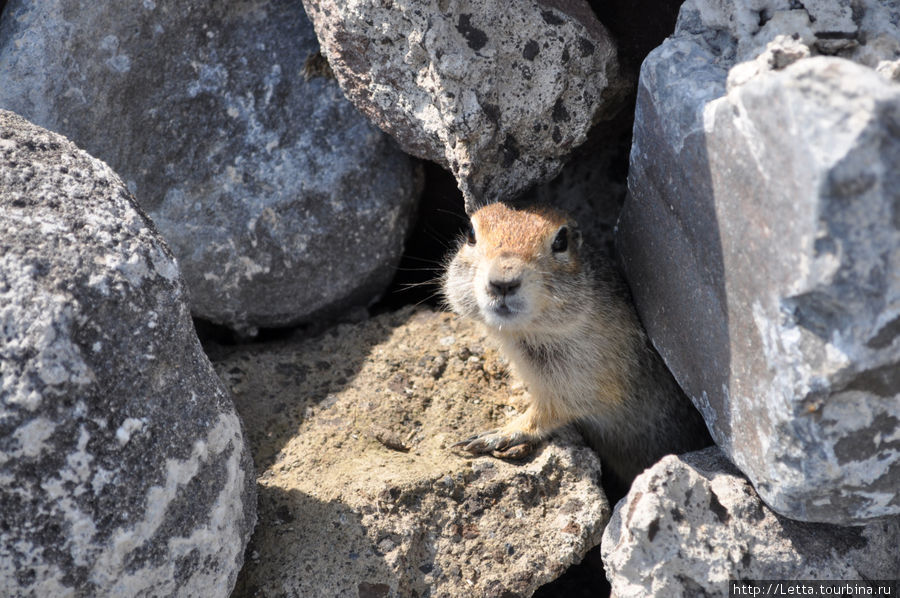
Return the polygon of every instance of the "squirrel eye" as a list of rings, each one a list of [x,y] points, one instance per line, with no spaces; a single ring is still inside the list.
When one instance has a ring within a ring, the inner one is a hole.
[[[473,246],[476,244],[476,239],[474,227],[470,225],[467,231],[467,235],[466,240],[468,245]]]
[[[566,251],[568,247],[568,227],[563,226],[558,232],[551,246],[552,251],[557,253]]]

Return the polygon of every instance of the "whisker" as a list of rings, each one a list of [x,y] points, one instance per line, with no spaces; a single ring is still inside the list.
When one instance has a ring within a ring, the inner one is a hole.
[[[438,268],[411,268],[397,267],[396,270],[408,272],[422,271],[423,272],[433,272]]]
[[[408,259],[419,261],[421,262],[434,264],[438,266],[443,266],[443,262],[436,260],[418,257],[407,254],[403,254],[403,258]]]
[[[436,208],[435,211],[441,213],[445,214],[450,215],[464,222],[468,221],[468,217],[462,214],[453,211],[440,208]]]
[[[434,286],[439,282],[430,280],[429,281],[417,282],[406,283],[402,283],[398,285],[398,290],[407,290],[419,287]]]
[[[414,306],[418,306],[437,297],[441,295],[440,291],[437,292],[432,294],[422,299],[414,304]]]
[[[424,227],[424,231],[446,251],[451,251],[452,248],[448,239],[442,235],[435,229],[427,224]],[[456,237],[454,234],[454,239]]]

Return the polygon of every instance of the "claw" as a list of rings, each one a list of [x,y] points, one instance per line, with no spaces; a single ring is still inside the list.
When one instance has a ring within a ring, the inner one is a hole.
[[[528,443],[522,443],[510,447],[505,450],[499,451],[493,451],[492,454],[496,458],[516,460],[521,459],[529,455],[533,451],[533,446]]]
[[[513,434],[504,433],[500,430],[492,430],[471,437],[452,445],[451,448],[459,448],[473,454],[490,454],[496,457],[506,459],[519,459],[530,454],[533,447],[528,441],[523,441],[522,435],[517,433]]]
[[[463,447],[463,450],[469,451],[470,453],[475,452],[475,446],[481,446],[475,442],[487,436],[498,433],[500,430],[488,430],[487,432],[483,432],[467,438],[451,445],[450,448],[456,448]]]
[[[468,443],[463,446],[463,450],[476,454],[488,453],[495,449],[496,440],[494,440],[488,437],[476,437],[469,440]]]

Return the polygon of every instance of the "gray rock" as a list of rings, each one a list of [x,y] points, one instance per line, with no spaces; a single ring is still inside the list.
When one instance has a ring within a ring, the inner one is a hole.
[[[806,0],[802,3],[791,0],[739,0],[732,2],[717,0],[688,0],[682,5],[675,37],[693,36],[702,43],[721,51],[720,58],[725,61],[743,62],[753,59],[761,53],[767,44],[780,35],[785,35],[808,46],[814,54],[836,55],[876,69],[881,61],[896,61],[900,55],[900,38],[897,33],[900,22],[900,7],[895,0]]]
[[[13,0],[6,9],[0,31],[0,105],[67,136],[120,173],[175,252],[189,287],[194,314],[250,333],[253,327],[285,325],[313,317],[314,313],[369,302],[391,281],[419,190],[417,167],[343,98],[335,80],[324,75],[313,30],[298,3],[287,0],[211,3],[198,1],[148,0],[123,6],[106,2],[85,3],[74,0]]]
[[[60,136],[41,129],[8,112],[0,110],[0,521],[0,596],[227,596],[234,584],[255,519],[255,487],[253,469],[234,407],[196,339],[178,266],[151,222],[136,206],[121,180],[105,165]]]
[[[601,550],[608,579],[616,598],[729,596],[729,580],[809,580],[894,579],[900,569],[900,553],[895,549],[900,541],[900,517],[855,527],[799,522],[777,515],[762,503],[750,484],[715,446],[701,451],[678,456],[667,456],[636,479],[627,497],[619,502],[604,533]]]
[[[395,137],[406,151],[442,164],[453,172],[469,206],[498,199],[509,199],[539,181],[549,180],[558,172],[571,150],[583,142],[592,124],[611,117],[622,105],[623,82],[619,78],[615,46],[584,0],[528,0],[517,3],[513,11],[507,4],[478,0],[460,5],[441,0],[384,2],[377,0],[349,3],[332,0],[304,0],[323,49],[347,97],[377,125]]]
[[[271,347],[242,347],[213,358],[217,370],[231,388],[247,426],[260,476],[260,522],[248,549],[250,559],[241,574],[234,596],[375,596],[386,597],[530,596],[537,587],[556,578],[599,542],[610,508],[598,483],[600,459],[576,437],[562,437],[545,444],[525,463],[511,463],[488,457],[473,458],[450,448],[450,444],[503,422],[524,399],[522,386],[510,388],[508,371],[495,349],[486,346],[483,333],[452,314],[406,309],[357,324],[339,326],[318,338]]]
[[[640,315],[663,358],[703,414],[717,443],[751,480],[765,502],[781,514],[801,520],[851,524],[900,513],[900,439],[897,434],[900,407],[900,191],[900,88],[869,68],[842,58],[819,56],[813,45],[802,51],[780,39],[765,45],[757,35],[754,46],[769,57],[731,79],[730,92],[725,86],[740,45],[728,30],[704,25],[700,0],[684,4],[677,34],[652,53],[642,67],[629,178],[630,195],[619,224],[619,244]]]

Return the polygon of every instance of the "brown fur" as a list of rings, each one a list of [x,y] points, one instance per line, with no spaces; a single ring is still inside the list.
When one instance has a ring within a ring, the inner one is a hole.
[[[483,255],[486,259],[493,259],[502,253],[515,254],[527,260],[534,260],[545,245],[547,235],[553,233],[560,227],[566,224],[567,220],[564,214],[550,208],[542,208],[532,211],[515,211],[501,203],[493,203],[476,212],[472,219],[477,228],[477,239],[484,246]]]
[[[595,260],[583,249],[577,227],[565,213],[546,207],[518,209],[496,202],[471,215],[476,240],[474,246],[463,239],[447,267],[443,284],[445,296],[453,311],[483,323],[528,387],[531,401],[525,412],[501,429],[481,434],[461,443],[467,451],[517,458],[526,455],[536,443],[561,426],[575,422],[612,471],[626,482],[668,452],[683,452],[709,444],[705,426],[650,345],[634,311],[623,282],[609,265]],[[569,246],[563,251],[553,251],[553,243],[564,226]]]

